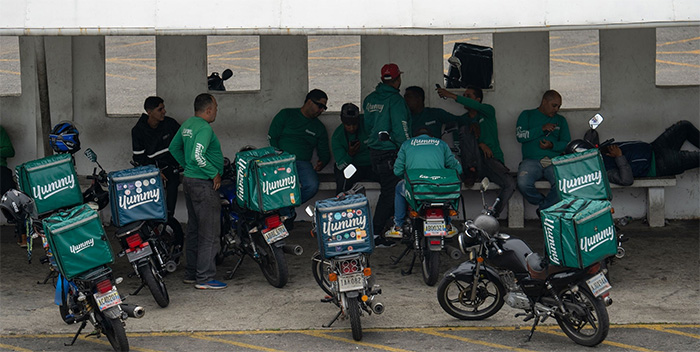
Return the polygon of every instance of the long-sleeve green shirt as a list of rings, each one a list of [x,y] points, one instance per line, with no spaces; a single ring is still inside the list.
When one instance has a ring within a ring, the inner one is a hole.
[[[493,153],[494,158],[504,163],[504,155],[501,149],[498,137],[498,129],[495,111],[494,107],[488,104],[484,104],[472,99],[462,96],[457,96],[457,102],[469,108],[477,111],[477,115],[473,120],[479,124],[480,134],[478,141],[489,147]]]
[[[406,170],[415,169],[441,169],[448,168],[456,170],[460,175],[462,172],[462,168],[447,144],[441,140],[424,134],[405,141],[400,148],[395,162],[393,171],[396,176],[403,177]]]
[[[7,166],[7,158],[14,157],[15,153],[13,146],[9,137],[4,127],[0,126],[0,166]]]
[[[412,135],[420,128],[426,127],[431,133],[431,135],[437,138],[441,138],[442,130],[443,125],[451,123],[458,123],[463,119],[462,116],[454,115],[442,109],[438,108],[425,107],[420,113],[411,115],[411,121]]]
[[[193,116],[183,123],[172,140],[169,146],[169,150],[171,154],[184,169],[184,176],[192,178],[203,179],[214,179],[217,174],[223,175],[223,166],[224,160],[220,143],[212,128],[208,122],[202,118]]]
[[[371,164],[369,150],[367,143],[368,134],[361,117],[358,128],[355,134],[350,134],[346,132],[343,124],[337,127],[332,136],[331,141],[331,147],[337,168],[343,170],[347,165],[351,163],[356,166],[370,166]],[[360,146],[358,151],[353,157],[348,154],[349,148],[349,141],[360,140]]]
[[[546,116],[537,109],[523,111],[519,116],[516,127],[516,138],[521,145],[523,159],[533,159],[538,160],[544,157],[555,157],[561,154],[571,139],[568,124],[565,118],[558,114],[552,117]],[[549,140],[553,145],[552,149],[542,149],[539,144],[541,140]],[[541,128],[548,123],[552,123],[556,125],[555,129],[547,134]]]
[[[410,111],[404,99],[400,94],[399,90],[393,87],[383,83],[379,83],[374,92],[371,93],[364,99],[363,104],[365,125],[369,135],[368,144],[370,148],[378,150],[396,150],[405,141],[410,138],[411,125],[410,116]],[[391,141],[379,141],[378,134],[381,131],[386,131],[390,133]]]
[[[321,121],[316,118],[308,118],[303,115],[300,108],[290,108],[286,109],[282,109],[274,118],[270,125],[268,133],[269,144],[274,147],[295,155],[297,161],[311,161],[314,149],[316,149],[319,160],[325,165],[330,161],[330,150],[328,142],[328,137],[325,125]]]

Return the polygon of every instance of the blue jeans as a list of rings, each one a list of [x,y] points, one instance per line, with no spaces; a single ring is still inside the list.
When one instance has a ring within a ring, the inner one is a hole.
[[[319,186],[319,181],[318,176],[312,164],[308,161],[296,161],[296,165],[299,184],[300,184],[301,200],[301,204],[302,204],[313,198],[316,194],[318,190]]]
[[[537,205],[539,210],[545,209],[553,205],[560,200],[556,188],[556,180],[553,167],[551,165],[545,168],[542,167],[539,160],[531,159],[524,159],[519,166],[517,178],[517,186],[520,192],[527,201],[532,204]],[[543,178],[550,182],[551,187],[546,197],[535,188],[535,182]]]
[[[394,224],[398,227],[402,227],[405,222],[406,213],[407,209],[407,203],[405,197],[405,180],[400,180],[397,184],[395,189],[394,206]]]

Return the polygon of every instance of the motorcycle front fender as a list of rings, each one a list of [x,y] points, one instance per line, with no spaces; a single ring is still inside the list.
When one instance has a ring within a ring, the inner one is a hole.
[[[350,299],[355,299],[359,297],[359,292],[357,291],[350,291],[346,292],[346,297]]]
[[[466,261],[449,270],[445,273],[445,277],[455,277],[464,280],[471,279],[476,271],[476,263],[470,261]],[[486,271],[487,274],[490,275],[492,280],[496,280],[501,281],[497,271],[493,268],[487,265],[482,265],[480,271]]]

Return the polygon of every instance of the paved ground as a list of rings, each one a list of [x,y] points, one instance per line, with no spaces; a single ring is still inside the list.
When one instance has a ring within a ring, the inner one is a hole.
[[[309,258],[317,246],[308,233],[310,223],[298,222],[289,242],[301,243],[306,252],[300,257],[288,257],[290,280],[286,287],[278,289],[269,286],[253,261],[246,261],[224,291],[200,291],[181,283],[181,269],[166,278],[171,298],[171,305],[164,309],[157,306],[147,290],[125,301],[145,306],[147,313],[143,319],[128,319],[127,330],[135,346],[160,350],[191,350],[204,341],[230,344],[219,340],[234,340],[228,347],[207,347],[202,349],[245,349],[246,339],[253,339],[252,345],[285,350],[319,350],[332,346],[325,339],[338,341],[349,349],[349,321],[337,321],[331,330],[320,328],[337,312],[333,306],[318,301],[323,295],[311,276]],[[608,309],[612,324],[680,323],[678,333],[667,333],[666,329],[676,330],[674,326],[643,326],[640,339],[650,330],[663,329],[663,338],[655,337],[649,341],[660,340],[661,345],[634,344],[627,335],[640,329],[635,325],[613,329],[611,341],[626,341],[634,346],[657,346],[650,349],[677,350],[662,344],[668,339],[677,339],[679,350],[696,350],[683,345],[697,346],[700,326],[700,298],[698,221],[673,221],[665,228],[650,229],[640,221],[634,221],[622,229],[631,239],[626,244],[627,256],[612,267],[611,278],[615,303]],[[557,342],[573,348],[567,338],[538,334],[534,345],[522,345],[528,325],[513,317],[515,310],[506,306],[496,315],[484,321],[466,322],[456,320],[441,310],[436,298],[436,288],[425,286],[418,270],[411,276],[401,276],[400,271],[408,262],[392,267],[387,256],[400,254],[401,248],[396,247],[389,249],[377,249],[373,257],[373,268],[384,291],[381,297],[386,307],[384,315],[367,317],[361,321],[368,332],[362,343],[378,343],[395,349],[426,350],[421,341],[437,334],[453,334],[477,341],[485,350],[489,344],[544,350],[555,349]],[[52,303],[53,289],[51,285],[37,285],[48,269],[36,261],[26,264],[26,253],[13,243],[11,227],[3,227],[0,239],[0,349],[15,346],[31,349],[58,349],[78,327],[64,324],[59,317],[57,307]],[[528,222],[525,229],[504,229],[504,232],[523,238],[537,251],[542,250],[542,236],[537,223]],[[118,287],[123,295],[137,288],[138,279],[126,277],[131,270],[124,258],[118,258],[113,269],[126,280]],[[456,349],[465,341],[447,335],[443,349]],[[443,256],[441,273],[458,263]],[[219,269],[219,277],[233,263],[226,261]],[[422,328],[407,341],[405,333],[416,328]],[[162,346],[159,339],[181,344]],[[81,341],[82,348],[99,348]],[[459,327],[448,332],[443,327]],[[308,339],[321,342],[309,345]]]

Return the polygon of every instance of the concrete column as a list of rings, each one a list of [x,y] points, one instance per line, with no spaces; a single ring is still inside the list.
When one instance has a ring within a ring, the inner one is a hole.
[[[156,36],[156,89],[157,95],[164,99],[168,116],[174,117],[181,122],[193,115],[193,104],[195,97],[199,94],[207,91],[207,40],[206,36]]]

